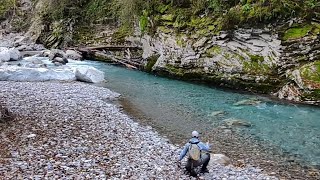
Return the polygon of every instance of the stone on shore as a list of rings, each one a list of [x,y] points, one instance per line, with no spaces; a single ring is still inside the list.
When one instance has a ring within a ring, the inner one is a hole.
[[[94,83],[99,83],[104,81],[104,76],[105,78],[104,72],[101,71],[96,69],[96,68],[88,66],[78,66],[80,67],[76,67],[75,73],[77,80],[85,82]]]
[[[178,166],[177,159],[181,149],[171,144],[152,129],[139,124],[121,111],[112,101],[118,94],[104,88],[78,82],[69,83],[49,82],[0,82],[0,92],[2,96],[0,102],[4,101],[13,114],[17,114],[16,119],[9,125],[0,126],[1,137],[0,142],[4,148],[0,148],[0,155],[7,153],[1,162],[0,173],[3,179],[136,179],[193,179],[184,172],[184,166],[186,162],[186,158],[182,161],[182,166]],[[264,175],[254,169],[243,168],[243,169],[212,163],[208,165],[209,173],[200,175],[205,179],[242,179],[273,180],[277,178]]]
[[[211,164],[219,164],[225,166],[229,165],[231,161],[230,158],[229,158],[226,156],[222,154],[211,154],[210,163]]]

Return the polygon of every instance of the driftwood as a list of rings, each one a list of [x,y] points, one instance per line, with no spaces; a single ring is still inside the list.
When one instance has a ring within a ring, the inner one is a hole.
[[[119,59],[115,57],[104,53],[99,51],[98,51],[93,53],[95,57],[103,57],[105,59],[109,59],[113,62],[115,62],[123,65],[127,67],[128,68],[135,69],[139,69],[135,66],[131,64],[135,64],[133,62],[129,62],[124,59]]]
[[[89,47],[79,48],[77,50],[81,52],[100,51],[104,50],[111,51],[120,51],[129,49],[130,50],[137,50],[141,49],[141,47],[135,46],[131,46],[117,45],[119,46],[115,45],[106,45],[104,46]]]

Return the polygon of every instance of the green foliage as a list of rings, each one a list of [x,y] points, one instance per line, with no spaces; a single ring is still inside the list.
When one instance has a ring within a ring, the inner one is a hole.
[[[207,55],[212,56],[216,55],[221,54],[222,51],[220,46],[216,45],[212,47],[208,49],[207,48],[206,54],[209,54]]]
[[[301,38],[305,36],[312,30],[312,26],[310,25],[306,25],[304,26],[291,28],[286,31],[283,37],[284,40],[297,39]]]
[[[5,17],[6,13],[10,12],[9,11],[14,9],[16,5],[16,0],[1,0],[0,5],[0,19],[6,18]]]
[[[223,10],[223,5],[221,1],[222,0],[210,0],[209,3],[209,7],[214,11],[212,12],[219,13]]]
[[[110,10],[111,2],[113,1],[109,0],[92,0],[85,6],[84,16],[83,16],[86,20],[91,21],[95,21],[103,19],[106,17],[112,17],[112,13]]]
[[[112,35],[112,39],[117,42],[124,42],[126,37],[132,34],[132,28],[128,26],[123,25]]]
[[[114,38],[123,40],[123,36],[131,32],[133,27],[139,23],[140,30],[144,33],[147,32],[152,33],[156,32],[157,27],[167,32],[180,32],[185,30],[191,34],[195,33],[199,36],[204,36],[216,33],[222,30],[234,29],[239,26],[248,26],[275,21],[285,20],[292,17],[299,17],[309,20],[314,17],[319,10],[320,5],[318,0],[306,0],[304,1],[296,0],[198,0],[51,0],[51,4],[48,5],[48,8],[43,15],[43,19],[47,29],[51,29],[52,22],[63,20],[66,27],[72,22],[79,26],[84,24],[90,26],[94,24],[112,24],[121,27],[118,32],[114,34]],[[0,3],[0,18],[11,9],[13,0],[2,0]],[[295,30],[288,30],[286,38],[294,37],[305,33],[304,30],[298,33],[296,28]],[[319,33],[320,29],[313,29],[315,35]],[[24,25],[18,22],[20,26]]]
[[[300,69],[301,75],[303,78],[303,79],[311,81],[316,83],[320,83],[320,61],[316,61],[310,64],[308,64],[304,66]]]
[[[174,19],[175,18],[174,15],[170,14],[166,14],[161,16],[161,20],[166,21],[172,22]]]
[[[184,71],[186,71],[182,68],[178,68],[173,65],[169,64],[166,64],[166,68],[169,72],[169,73],[174,75],[178,77],[182,77],[185,73]]]
[[[143,12],[143,16],[142,14],[139,21],[139,26],[142,33],[145,33],[146,29],[147,31],[148,25],[148,15],[147,11],[144,10]]]
[[[248,54],[252,62],[263,62],[264,61],[264,57],[262,56],[256,55]]]

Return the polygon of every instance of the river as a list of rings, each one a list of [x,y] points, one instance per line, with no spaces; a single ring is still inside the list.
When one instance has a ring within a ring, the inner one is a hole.
[[[142,72],[114,66],[105,63],[90,61],[85,61],[76,64],[91,65],[105,72],[107,82],[104,86],[121,94],[130,112],[134,114],[138,114],[142,121],[156,129],[174,143],[182,145],[189,137],[192,130],[198,130],[206,140],[214,142],[214,139],[210,139],[210,132],[223,128],[226,133],[230,131],[237,133],[244,137],[249,137],[263,143],[295,158],[295,161],[300,161],[309,165],[320,166],[320,108],[317,107],[285,103],[278,101],[273,101],[266,97],[228,91],[197,84],[159,77]],[[238,119],[251,124],[251,127],[235,127],[230,130],[225,126],[224,119]],[[250,105],[245,105],[248,101]]]

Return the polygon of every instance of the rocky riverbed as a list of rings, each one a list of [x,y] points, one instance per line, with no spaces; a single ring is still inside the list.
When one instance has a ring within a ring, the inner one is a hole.
[[[64,178],[69,179],[75,178],[83,179],[87,178],[110,179],[191,179],[176,162],[180,148],[172,145],[149,127],[140,125],[123,113],[120,107],[112,102],[120,95],[104,88],[77,82],[70,83],[50,82],[0,82],[1,87],[0,94],[0,101],[2,105],[8,108],[11,113],[15,115],[13,119],[0,124],[0,133],[1,137],[0,144],[0,176],[6,179],[28,178],[35,179],[51,178],[58,179]],[[200,176],[204,179],[277,179],[264,175],[262,170],[253,167],[239,168],[210,163],[209,168],[210,172]]]

